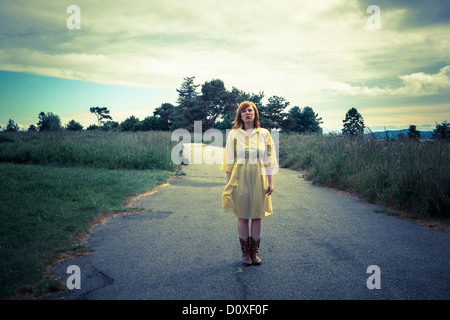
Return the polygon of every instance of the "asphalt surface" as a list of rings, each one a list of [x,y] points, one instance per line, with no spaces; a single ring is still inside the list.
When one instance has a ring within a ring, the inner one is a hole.
[[[426,228],[409,221],[375,212],[377,206],[367,204],[334,191],[314,186],[302,178],[298,172],[282,168],[274,177],[274,191],[272,198],[275,214],[264,219],[260,251],[263,262],[261,266],[243,267],[235,219],[231,213],[222,213],[221,196],[226,179],[218,164],[191,164],[183,167],[186,175],[171,178],[167,186],[158,188],[156,193],[141,198],[136,204],[143,212],[115,218],[93,228],[86,242],[92,249],[91,255],[64,261],[52,268],[54,274],[66,283],[68,265],[78,265],[81,272],[81,288],[47,295],[41,299],[68,300],[78,299],[99,300],[107,299],[191,300],[262,300],[384,299],[450,299],[450,234]],[[380,288],[369,289],[367,283],[378,283],[371,278],[378,276]],[[367,272],[370,265],[379,266],[379,273]]]

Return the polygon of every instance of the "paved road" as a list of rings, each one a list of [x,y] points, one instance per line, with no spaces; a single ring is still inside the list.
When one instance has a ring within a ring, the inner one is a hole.
[[[242,267],[235,219],[231,213],[221,213],[221,194],[226,178],[217,165],[192,165],[184,166],[185,176],[171,178],[168,186],[159,188],[156,193],[142,198],[135,204],[146,212],[115,218],[95,227],[87,240],[93,251],[91,255],[65,261],[54,267],[54,273],[65,281],[70,275],[66,273],[68,265],[79,265],[81,272],[81,289],[57,293],[44,299],[181,299],[198,300],[319,299],[450,299],[450,235],[419,226],[410,221],[375,213],[376,207],[305,182],[296,171],[281,169],[274,179],[275,190],[272,197],[275,214],[264,219],[260,253],[264,263],[260,266]],[[366,280],[373,275],[366,270],[371,264],[379,267],[380,289],[368,289]]]

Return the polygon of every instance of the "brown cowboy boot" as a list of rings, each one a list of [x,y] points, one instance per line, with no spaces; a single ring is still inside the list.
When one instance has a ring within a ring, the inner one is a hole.
[[[248,266],[252,264],[251,253],[250,248],[249,239],[246,241],[240,238],[239,238],[241,246],[242,254],[243,252],[242,258],[243,264]]]
[[[260,244],[260,239],[257,240],[259,241],[255,241],[251,236],[250,238],[250,246],[252,263],[255,265],[261,265],[261,259],[258,253],[259,248]]]

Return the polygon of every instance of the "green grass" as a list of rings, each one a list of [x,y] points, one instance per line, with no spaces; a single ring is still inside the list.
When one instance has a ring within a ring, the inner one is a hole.
[[[283,166],[307,171],[305,176],[314,183],[357,193],[363,196],[370,202],[382,202],[390,205],[397,209],[406,210],[417,216],[450,219],[450,144],[445,141],[420,141],[409,139],[385,141],[368,138],[354,138],[330,135],[280,135],[280,161]]]
[[[90,249],[79,245],[79,238],[89,230],[93,222],[112,213],[134,210],[125,206],[130,197],[147,191],[165,182],[179,168],[170,162],[170,133],[139,133],[135,134],[121,133],[87,132],[79,133],[62,132],[57,134],[36,133],[0,134],[0,189],[0,299],[22,298],[27,295],[31,296],[58,289],[61,284],[46,275],[46,266],[53,264],[62,255],[84,253]]]

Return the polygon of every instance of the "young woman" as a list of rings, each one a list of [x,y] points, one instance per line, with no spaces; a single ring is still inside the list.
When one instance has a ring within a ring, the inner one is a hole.
[[[272,138],[268,130],[260,127],[258,110],[255,104],[245,100],[238,107],[233,129],[228,135],[221,170],[227,174],[227,182],[222,195],[222,206],[224,212],[233,212],[238,219],[237,227],[242,253],[243,265],[261,265],[261,260],[258,251],[260,244],[263,217],[273,214],[271,196],[274,189],[273,184],[273,169],[277,167],[276,152]],[[251,220],[251,224],[249,232],[249,220]]]

